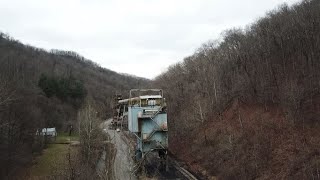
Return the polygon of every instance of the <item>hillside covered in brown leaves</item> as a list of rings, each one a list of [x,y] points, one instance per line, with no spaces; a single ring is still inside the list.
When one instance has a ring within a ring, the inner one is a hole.
[[[193,171],[207,178],[215,176],[221,179],[319,179],[320,159],[320,33],[320,0],[305,0],[290,7],[283,5],[272,11],[246,28],[238,28],[225,31],[222,41],[211,41],[203,45],[192,55],[186,58],[181,62],[170,67],[168,71],[157,77],[154,84],[164,89],[168,104],[170,134],[169,138],[170,150],[177,157],[186,161]]]

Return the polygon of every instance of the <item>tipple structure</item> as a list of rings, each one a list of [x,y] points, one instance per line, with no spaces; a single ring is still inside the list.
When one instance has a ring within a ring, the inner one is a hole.
[[[145,159],[147,155],[151,152],[157,151],[161,160],[166,160],[168,145],[168,131],[167,120],[166,103],[163,97],[163,91],[160,89],[131,89],[129,95],[129,99],[121,99],[119,95],[116,96],[117,105],[115,105],[113,123],[118,128],[128,128],[129,132],[135,135],[136,139],[137,139],[135,155],[137,161],[141,162],[142,166]]]

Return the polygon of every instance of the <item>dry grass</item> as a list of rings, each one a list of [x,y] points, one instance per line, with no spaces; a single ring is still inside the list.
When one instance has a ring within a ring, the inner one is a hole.
[[[77,147],[73,146],[70,146],[70,141],[78,141],[79,137],[76,135],[68,136],[68,134],[66,133],[60,133],[52,144],[48,144],[47,148],[43,150],[42,155],[37,157],[34,161],[34,165],[31,167],[30,172],[30,176],[32,177],[43,176],[48,176],[59,175],[59,171],[60,172],[67,168],[68,163],[67,159],[68,157],[69,147],[70,149],[70,153],[77,153]]]
[[[63,144],[49,144],[47,149],[44,150],[42,155],[36,158],[35,163],[32,167],[30,172],[31,176],[41,176],[54,175],[55,170],[62,167],[60,165],[64,165],[67,156],[68,150],[69,145]]]

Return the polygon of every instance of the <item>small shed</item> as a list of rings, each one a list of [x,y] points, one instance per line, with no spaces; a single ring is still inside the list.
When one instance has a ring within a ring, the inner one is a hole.
[[[55,137],[57,136],[57,132],[55,127],[51,128],[43,128],[40,135],[44,136],[48,136]]]

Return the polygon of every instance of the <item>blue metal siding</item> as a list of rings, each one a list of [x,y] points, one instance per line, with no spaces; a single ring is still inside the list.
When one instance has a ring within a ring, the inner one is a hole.
[[[158,113],[161,107],[159,106],[151,106],[143,107],[133,106],[128,108],[128,130],[134,133],[138,133],[136,135],[140,137],[137,142],[138,148],[144,153],[154,150],[159,149],[168,149],[168,143],[167,114],[164,112]],[[142,115],[142,117],[138,117],[138,113]]]
[[[138,123],[138,114],[141,110],[142,113],[142,108],[140,107],[128,107],[128,127],[129,131],[136,133],[139,132]]]
[[[139,143],[141,152],[147,152],[156,149],[167,149],[168,147],[168,141],[167,130],[163,130],[164,124],[167,123],[167,116],[166,112],[161,114],[157,114],[153,119],[149,118],[143,119],[140,120],[142,124],[141,127],[141,139],[143,143],[144,144]],[[144,135],[149,138],[145,139],[144,140]]]

